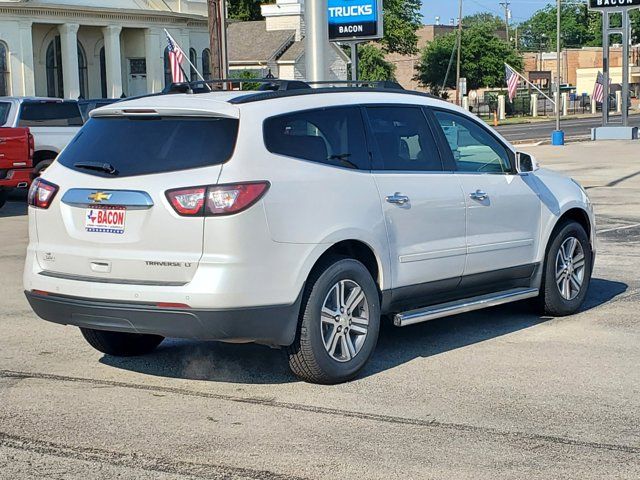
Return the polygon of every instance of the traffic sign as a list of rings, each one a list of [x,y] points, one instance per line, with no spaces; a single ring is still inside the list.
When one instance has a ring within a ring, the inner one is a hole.
[[[382,0],[328,0],[328,15],[329,37],[329,41],[353,41],[377,39],[383,37],[383,23]]]

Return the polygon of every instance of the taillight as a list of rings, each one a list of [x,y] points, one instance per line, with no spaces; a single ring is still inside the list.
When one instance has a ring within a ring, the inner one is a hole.
[[[37,208],[46,209],[50,206],[59,188],[57,185],[46,181],[40,178],[36,178],[32,183],[28,195],[28,203],[29,205]]]
[[[197,187],[193,188],[190,188],[166,191],[166,195],[171,204],[178,214],[185,216],[201,216],[203,211],[204,202],[206,191],[206,187]]]
[[[269,182],[264,181],[260,182],[250,182],[237,184],[217,185],[205,187],[196,187],[172,190],[166,192],[166,196],[177,213],[184,216],[215,216],[235,214],[247,209],[258,201],[266,192],[270,186]]]
[[[27,127],[28,143],[28,156],[29,166],[33,166],[33,159],[35,150],[35,146],[34,137],[33,135]]]

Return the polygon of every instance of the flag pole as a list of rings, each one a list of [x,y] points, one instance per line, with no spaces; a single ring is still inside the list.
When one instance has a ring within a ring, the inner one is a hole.
[[[164,31],[166,35],[170,38],[172,42],[176,45],[185,53],[184,57],[192,68],[193,68],[200,79],[204,82],[206,82],[206,80],[197,68],[191,61],[188,55],[188,52],[184,52],[184,51],[171,35],[165,27]],[[190,80],[189,76],[187,76],[181,65],[181,69],[185,75],[185,79]],[[211,91],[211,87],[206,83],[205,84]]]
[[[505,65],[509,68],[519,77],[523,80],[524,80],[526,84],[530,85],[532,87],[550,101],[555,105],[556,102],[547,95],[534,84],[527,79],[527,78],[522,75],[515,69],[505,62]]]

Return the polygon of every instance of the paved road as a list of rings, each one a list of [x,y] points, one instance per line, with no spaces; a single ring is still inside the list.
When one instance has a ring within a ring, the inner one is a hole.
[[[202,478],[283,479],[640,479],[640,277],[640,167],[635,153],[639,144],[603,144],[584,142],[562,148],[540,147],[530,149],[545,165],[564,171],[583,181],[596,204],[601,233],[595,277],[584,312],[561,320],[533,315],[525,304],[501,307],[400,329],[386,327],[370,365],[358,379],[346,385],[327,387],[299,383],[288,371],[278,351],[256,346],[168,340],[154,354],[141,358],[119,359],[97,353],[84,342],[76,329],[46,323],[35,318],[22,295],[21,276],[27,232],[24,204],[12,202],[0,212],[0,333],[0,479],[78,478],[198,479]]]
[[[528,124],[510,125],[499,126],[498,131],[511,142],[537,142],[543,140],[550,140],[552,131],[555,130],[555,121],[536,122]],[[601,126],[603,120],[600,117],[596,118],[587,118],[562,121],[561,128],[565,131],[566,139],[590,138],[591,134],[591,128]],[[630,118],[630,126],[640,126],[640,115],[632,115]]]

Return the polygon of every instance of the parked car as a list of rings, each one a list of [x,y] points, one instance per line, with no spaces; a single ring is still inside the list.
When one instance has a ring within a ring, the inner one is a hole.
[[[350,380],[361,370],[375,350],[382,316],[390,316],[398,327],[528,298],[546,315],[562,316],[576,312],[586,297],[595,255],[595,225],[591,200],[576,181],[538,166],[534,158],[513,148],[504,138],[468,112],[431,96],[398,90],[350,88],[322,88],[271,92],[221,92],[153,96],[117,103],[92,112],[92,117],[47,172],[32,185],[29,196],[30,241],[25,265],[24,287],[31,306],[42,319],[79,327],[88,343],[106,355],[142,355],[155,349],[167,336],[240,343],[253,342],[284,348],[292,371],[306,381],[329,384]]]
[[[3,118],[0,113],[0,120],[4,120],[0,125],[0,127],[29,127],[30,131],[34,138],[35,146],[33,161],[33,176],[38,176],[51,164],[58,154],[76,134],[84,123],[77,100],[65,100],[54,98],[30,97],[1,97],[0,102],[0,112],[6,112]]]
[[[18,127],[14,128],[0,127],[0,208],[4,207],[8,194],[8,192],[15,188],[24,188],[28,187],[31,181],[33,163],[34,147],[34,139],[30,131],[29,127]]]

